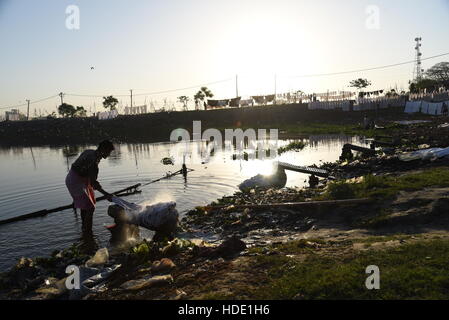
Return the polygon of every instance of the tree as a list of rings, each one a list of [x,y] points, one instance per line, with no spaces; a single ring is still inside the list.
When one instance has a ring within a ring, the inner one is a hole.
[[[389,98],[391,97],[398,96],[398,95],[395,89],[392,89],[384,95],[387,95],[385,96]]]
[[[198,111],[200,102],[204,102],[205,97],[210,98],[214,96],[212,92],[206,87],[202,87],[194,96],[195,106]]]
[[[103,100],[103,105],[105,109],[109,109],[110,111],[115,110],[118,103],[118,100],[114,97],[111,95],[112,96],[103,97],[104,101]]]
[[[57,114],[53,111],[52,113],[47,115],[47,119],[49,120],[51,119],[55,119],[57,118]]]
[[[366,79],[360,78],[355,80],[354,80],[350,82],[350,87],[353,87],[359,89],[357,90],[363,89],[371,85],[371,82]]]
[[[431,92],[437,90],[439,86],[438,81],[426,78],[421,80],[416,83],[414,82],[410,83],[409,89],[411,93],[418,93],[418,92],[426,90],[427,92]]]
[[[183,108],[186,109],[187,109],[187,104],[190,99],[188,98],[190,97],[184,96],[180,96],[179,98],[178,96],[178,101],[182,103],[183,103]]]
[[[66,118],[69,117],[73,117],[76,112],[76,110],[74,106],[64,103],[58,107],[58,112],[61,116]]]
[[[432,80],[437,81],[438,83],[447,87],[449,86],[449,62],[441,62],[436,64],[427,70],[425,73],[426,78]]]
[[[86,116],[86,110],[81,106],[77,106],[76,108],[73,106],[69,104],[63,103],[58,108],[58,113],[62,116],[66,118],[69,117],[82,117]]]
[[[364,94],[364,92],[360,90],[363,89],[371,85],[371,82],[366,79],[360,78],[359,78],[350,82],[350,87],[352,87],[357,88],[357,89],[359,92],[359,97],[363,98]]]
[[[75,114],[72,116],[77,117],[85,117],[87,114],[86,110],[81,106],[77,106],[75,110]]]

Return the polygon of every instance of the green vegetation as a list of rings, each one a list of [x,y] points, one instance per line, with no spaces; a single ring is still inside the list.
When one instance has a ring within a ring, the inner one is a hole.
[[[445,168],[435,168],[416,173],[407,174],[395,177],[391,176],[379,176],[367,175],[360,183],[354,182],[339,181],[330,183],[325,193],[321,198],[324,199],[337,200],[355,198],[379,198],[381,199],[392,198],[397,195],[400,191],[411,191],[418,190],[429,187],[449,187],[449,169]]]
[[[311,253],[301,262],[279,255],[272,256],[266,255],[255,257],[255,269],[263,268],[267,270],[267,284],[255,290],[252,296],[256,299],[291,299],[295,296],[304,299],[449,299],[449,277],[447,277],[446,268],[449,262],[449,240],[432,240],[419,242],[385,250],[370,250],[363,252],[353,252],[337,257],[324,256],[317,253]],[[381,276],[381,290],[367,290],[365,283],[367,276],[365,270],[368,265],[379,265]],[[303,249],[298,246],[297,253],[303,253]]]
[[[110,111],[115,110],[117,105],[119,101],[114,97],[111,95],[112,96],[103,97],[104,101],[103,102],[103,106],[105,109],[109,109]]]
[[[302,140],[296,140],[283,147],[278,148],[278,154],[280,155],[286,152],[291,151],[295,151],[297,152],[302,150],[306,145]]]
[[[58,112],[61,116],[66,118],[71,117],[85,117],[86,115],[86,111],[83,106],[79,106],[75,107],[69,104],[63,103],[58,108]]]
[[[201,109],[200,106],[200,104],[204,103],[206,98],[212,98],[214,95],[211,90],[210,90],[206,87],[201,87],[201,88],[194,96],[195,105],[195,109],[197,110]]]

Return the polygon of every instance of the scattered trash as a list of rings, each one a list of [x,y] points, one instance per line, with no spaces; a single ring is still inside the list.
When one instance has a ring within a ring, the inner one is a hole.
[[[402,121],[394,121],[394,123],[402,125],[421,124],[424,123],[429,123],[432,121],[426,120],[412,120],[410,121],[404,120]]]
[[[122,289],[131,291],[140,290],[151,287],[156,286],[169,284],[173,282],[173,277],[170,275],[165,275],[161,276],[147,277],[141,279],[135,280],[130,280],[122,284],[120,287]]]
[[[41,287],[36,290],[35,289],[35,293],[42,294],[52,298],[56,298],[62,295],[68,291],[68,290],[65,284],[66,278],[60,280],[56,278],[51,277],[47,279],[46,278],[45,282],[45,286]]]
[[[187,293],[182,290],[178,289],[176,289],[176,296],[172,299],[175,300],[181,300],[187,296]]]
[[[199,252],[198,253],[199,256],[213,258],[229,258],[245,250],[247,245],[241,240],[234,236],[225,241],[219,246],[214,248],[210,247],[202,247],[198,248]]]
[[[165,165],[174,165],[174,159],[169,157],[166,157],[162,159],[161,162],[162,163]]]
[[[109,253],[107,248],[101,248],[103,249],[99,249],[92,258],[87,261],[85,265],[87,267],[93,267],[103,265],[107,263],[109,259]]]
[[[176,266],[171,259],[165,258],[164,258],[159,261],[154,261],[151,267],[151,272],[155,274],[160,273],[167,273],[169,272],[176,267]]]
[[[435,159],[444,157],[449,156],[449,147],[444,149],[440,148],[434,148],[419,150],[412,152],[406,153],[399,155],[399,159],[406,162],[416,160],[433,160]]]
[[[93,268],[83,266],[79,268],[80,274],[80,289],[73,289],[68,292],[70,292],[69,299],[72,300],[79,300],[89,294],[94,293],[99,293],[105,291],[107,288],[106,283],[108,279],[117,269],[121,268],[120,264],[103,269]]]

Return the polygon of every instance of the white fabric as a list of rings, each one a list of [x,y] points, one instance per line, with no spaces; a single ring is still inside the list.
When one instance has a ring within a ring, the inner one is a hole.
[[[170,220],[178,219],[179,214],[176,209],[176,202],[168,202],[166,203],[159,203],[154,205],[148,206],[142,211],[138,214],[136,220],[138,225],[146,228],[152,230],[154,230],[161,226],[166,222]]]
[[[310,102],[308,105],[308,109],[311,110],[330,110],[341,109],[344,111],[349,111],[350,109],[350,101],[345,100],[347,101],[318,101]]]
[[[116,110],[111,110],[113,111],[99,112],[98,115],[98,119],[100,120],[104,120],[113,119],[117,117],[118,115],[118,111]]]
[[[444,149],[440,148],[434,148],[419,150],[412,152],[403,154],[399,156],[399,159],[403,161],[410,161],[420,159],[424,160],[440,158],[447,156],[449,156],[449,147]]]
[[[157,203],[157,204],[147,206],[139,205],[132,203],[126,201],[120,198],[116,197],[112,197],[112,202],[118,205],[124,209],[127,217],[128,223],[134,224],[152,230],[156,230],[161,226],[168,221],[172,220],[177,219],[179,215],[176,209],[176,202]]]
[[[128,211],[140,211],[144,208],[143,207],[134,203],[131,203],[124,200],[118,197],[115,197],[115,196],[111,198],[112,202],[118,205],[124,209]]]

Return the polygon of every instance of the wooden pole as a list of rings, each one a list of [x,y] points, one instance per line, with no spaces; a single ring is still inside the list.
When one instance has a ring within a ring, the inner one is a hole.
[[[12,218],[0,221],[0,225],[2,225],[18,221],[21,221],[33,218],[46,216],[51,213],[58,212],[65,210],[72,209],[74,208],[73,203],[72,204],[51,209],[47,209],[27,214]],[[137,183],[136,185],[128,187],[124,189],[112,193],[117,196],[124,196],[142,192],[136,189],[142,185]],[[96,198],[96,201],[101,201],[106,199],[106,196],[103,196]]]
[[[29,119],[29,115],[30,101],[29,99],[25,100],[27,101],[27,122]]]
[[[325,206],[348,205],[354,205],[371,203],[375,199],[365,198],[360,199],[353,199],[339,200],[317,201],[296,202],[282,203],[261,204],[257,205],[253,204],[249,205],[241,205],[219,206],[210,206],[202,207],[206,210],[217,210],[224,209],[230,207],[233,209],[259,209],[282,208],[300,207],[313,206]]]
[[[236,98],[238,98],[239,97],[238,92],[238,76],[237,74],[235,80],[236,78]]]

